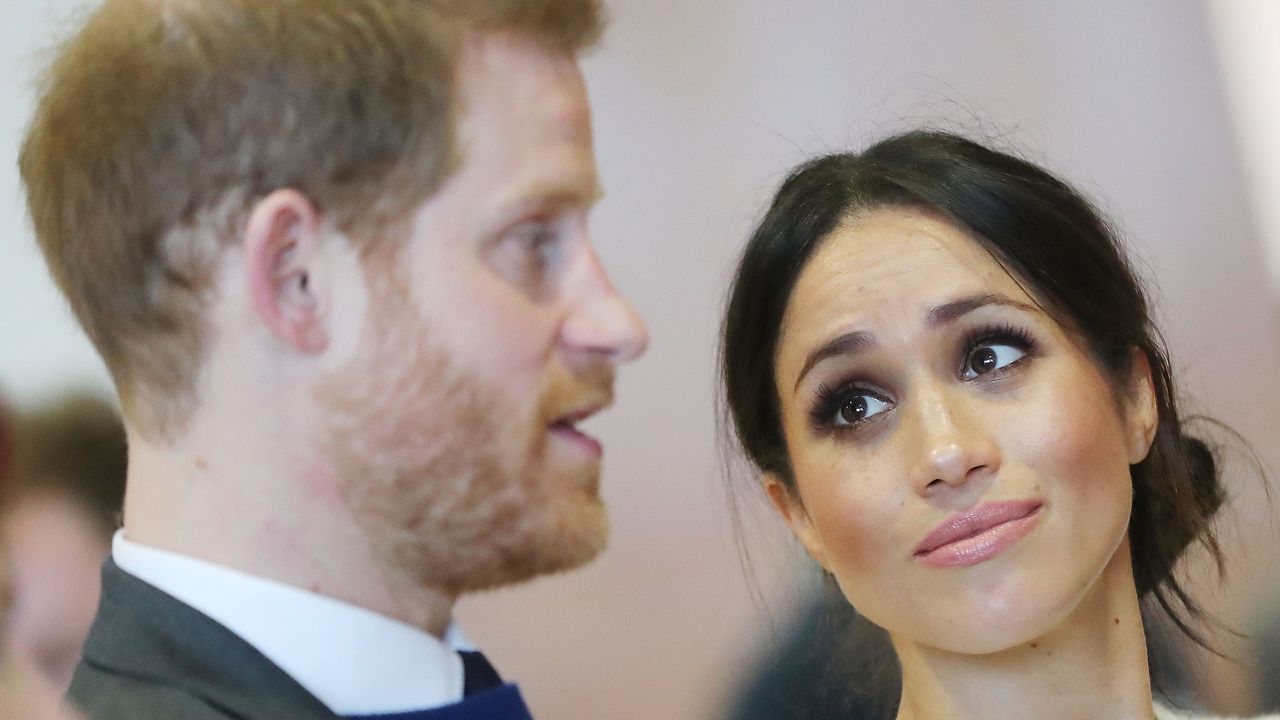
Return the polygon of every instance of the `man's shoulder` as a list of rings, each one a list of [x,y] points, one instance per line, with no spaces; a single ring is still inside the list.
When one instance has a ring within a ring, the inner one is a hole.
[[[225,627],[168,594],[132,576],[109,561],[104,566],[102,600],[68,695],[72,702],[85,709],[93,720],[172,718],[210,720],[288,717],[292,720],[329,720],[334,717],[321,703],[272,662]]]
[[[83,662],[78,666],[66,698],[91,720],[137,720],[141,718],[164,718],[168,720],[239,720],[238,716],[228,713],[205,700],[178,687],[150,680],[123,676]]]

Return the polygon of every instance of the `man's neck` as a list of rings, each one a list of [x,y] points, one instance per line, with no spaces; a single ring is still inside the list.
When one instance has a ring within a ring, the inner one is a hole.
[[[373,549],[338,491],[335,477],[320,463],[307,460],[301,452],[267,452],[240,438],[228,442],[195,434],[175,445],[158,445],[130,434],[130,465],[125,504],[125,536],[133,542],[195,558],[337,599],[442,636],[449,624],[456,596],[399,570]]]

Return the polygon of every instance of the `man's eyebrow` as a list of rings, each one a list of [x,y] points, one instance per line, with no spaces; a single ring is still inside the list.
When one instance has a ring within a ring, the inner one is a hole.
[[[993,293],[985,293],[965,297],[931,308],[926,314],[926,322],[931,327],[936,327],[954,322],[965,315],[980,308],[992,305],[1006,306],[1034,313],[1043,312],[1034,305]],[[809,354],[796,381],[794,391],[798,389],[805,376],[821,361],[834,356],[859,354],[877,345],[875,335],[867,331],[855,330],[841,335],[824,344]]]
[[[604,195],[603,187],[597,183],[587,187],[574,187],[568,184],[535,182],[522,187],[507,200],[497,205],[492,212],[478,219],[478,228],[486,234],[502,230],[531,214],[556,211],[568,207],[592,208]]]
[[[589,183],[577,182],[569,178],[556,178],[558,179],[536,180],[524,186],[519,194],[531,201],[553,204],[564,204],[579,203],[592,205],[604,197],[604,189],[598,177]]]
[[[592,207],[604,197],[603,187],[597,183],[588,187],[552,182],[550,183],[532,183],[521,188],[514,196],[512,200],[504,205],[501,215],[505,218],[514,219],[523,214],[536,211],[575,206]]]

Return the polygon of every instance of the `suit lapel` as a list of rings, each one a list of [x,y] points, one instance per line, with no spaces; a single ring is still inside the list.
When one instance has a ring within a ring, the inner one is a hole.
[[[173,688],[199,698],[233,716],[247,720],[334,720],[335,716],[322,703],[250,645],[213,620],[158,589],[122,571],[109,559],[103,570],[102,599],[98,616],[86,642],[84,662],[106,673],[122,675]]]

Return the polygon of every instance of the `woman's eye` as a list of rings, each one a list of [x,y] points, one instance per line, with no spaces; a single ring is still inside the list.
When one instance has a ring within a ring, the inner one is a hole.
[[[868,419],[885,411],[889,408],[889,403],[872,395],[866,394],[856,394],[848,396],[840,402],[835,414],[834,422],[837,427],[853,425]]]
[[[1027,354],[1025,350],[1010,344],[994,343],[988,343],[973,348],[969,353],[965,361],[962,373],[963,379],[971,379],[1009,366],[1017,362]]]

